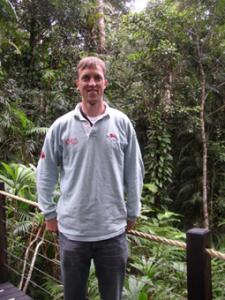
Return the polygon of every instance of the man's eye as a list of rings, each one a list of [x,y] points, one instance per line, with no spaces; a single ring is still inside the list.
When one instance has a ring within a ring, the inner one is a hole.
[[[95,81],[101,81],[102,79],[102,77],[100,76],[95,76]]]
[[[90,77],[88,76],[83,76],[82,79],[84,81],[89,81],[90,79]]]

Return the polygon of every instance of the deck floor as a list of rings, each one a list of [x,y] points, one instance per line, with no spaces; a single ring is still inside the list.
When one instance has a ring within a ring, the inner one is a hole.
[[[0,300],[32,300],[32,298],[28,296],[21,291],[10,283],[9,282],[5,282],[5,283],[0,284]]]

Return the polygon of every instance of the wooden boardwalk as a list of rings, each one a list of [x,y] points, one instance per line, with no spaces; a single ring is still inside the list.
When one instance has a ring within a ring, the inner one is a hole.
[[[23,293],[23,292],[14,286],[10,283],[9,282],[5,282],[5,283],[0,284],[0,300],[32,300],[32,298]]]

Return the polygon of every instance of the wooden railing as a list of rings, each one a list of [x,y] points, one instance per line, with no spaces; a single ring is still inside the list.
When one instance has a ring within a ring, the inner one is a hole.
[[[132,230],[129,234],[167,245],[179,247],[186,251],[187,275],[187,284],[188,300],[212,300],[211,260],[211,257],[214,257],[225,260],[225,254],[209,248],[210,246],[210,230],[198,228],[194,228],[186,232],[186,243],[175,240],[170,240],[165,238]],[[0,182],[0,283],[8,280],[7,253],[6,214],[5,210],[6,204],[6,198],[10,198],[19,201],[23,202],[37,208],[37,203],[28,200],[20,197],[8,194],[4,190],[4,185]],[[40,246],[44,238],[43,228],[39,230],[39,244]]]

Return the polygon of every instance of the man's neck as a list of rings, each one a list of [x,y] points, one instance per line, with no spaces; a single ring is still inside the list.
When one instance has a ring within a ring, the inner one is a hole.
[[[91,105],[87,103],[82,102],[81,107],[82,107],[82,111],[83,111],[85,115],[92,117],[96,117],[104,113],[106,108],[104,104],[104,102],[98,103],[94,104],[96,105]]]

